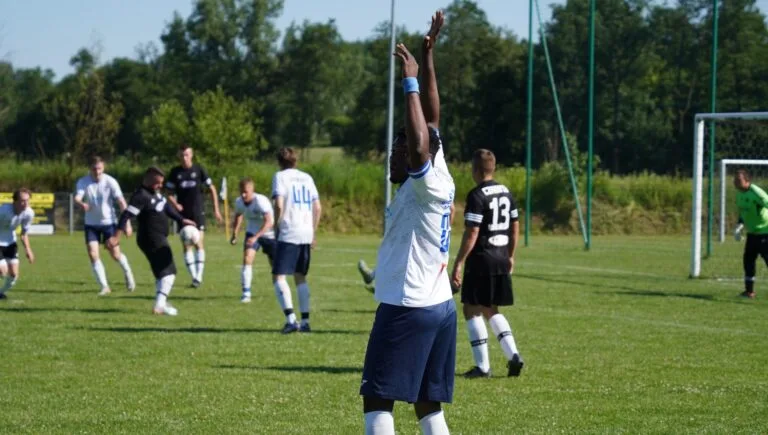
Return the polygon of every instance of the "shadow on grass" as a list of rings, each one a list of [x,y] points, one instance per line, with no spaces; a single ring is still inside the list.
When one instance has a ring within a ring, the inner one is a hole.
[[[236,300],[238,299],[231,296],[194,296],[178,295],[172,293],[169,297],[170,300],[198,301],[202,301],[218,299],[225,299]],[[155,301],[155,295],[139,295],[128,293],[118,296],[114,296],[114,292],[111,298],[120,299],[125,299],[148,300]]]
[[[673,297],[688,298],[700,300],[714,301],[715,300],[713,295],[705,294],[688,293],[672,292],[650,291],[646,291],[632,290],[634,291],[615,292],[611,294],[626,296],[635,296],[658,297]]]
[[[521,278],[559,284],[564,284],[587,288],[602,288],[618,290],[633,291],[640,291],[635,288],[618,285],[614,285],[579,281],[538,275],[534,275],[521,273],[515,273],[512,279]],[[620,294],[625,292],[616,292]]]
[[[121,313],[129,312],[127,310],[115,308],[85,308],[81,309],[75,308],[64,308],[52,307],[48,308],[44,307],[0,307],[0,311],[9,312],[35,313],[46,312],[77,312],[91,314]]]
[[[354,314],[375,314],[376,310],[372,309],[368,310],[369,309],[318,309],[317,311],[328,313]]]
[[[92,289],[76,289],[78,290],[70,289],[55,290],[49,289],[31,289],[26,288],[22,289],[14,290],[14,293],[25,293],[48,294],[63,294],[61,295],[70,294],[83,294],[92,293],[95,297],[98,293],[98,290]]]
[[[244,328],[240,329],[228,328],[204,327],[180,327],[176,328],[170,327],[99,327],[77,328],[78,329],[86,329],[92,331],[126,333],[146,333],[150,332],[171,333],[189,333],[193,334],[198,333],[226,334],[227,333],[256,333],[279,334],[282,332],[278,329],[254,328]],[[300,333],[296,335],[317,334],[364,335],[369,333],[369,331],[346,330],[334,329],[327,330],[321,329],[317,330],[313,329],[311,333]]]
[[[265,370],[287,372],[312,373],[335,374],[339,374],[362,373],[362,367],[344,367],[322,366],[270,366],[264,367],[249,365],[214,365],[213,368],[222,369],[260,370]]]

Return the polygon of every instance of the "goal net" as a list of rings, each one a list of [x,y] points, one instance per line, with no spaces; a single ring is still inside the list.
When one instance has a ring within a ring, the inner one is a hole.
[[[700,114],[695,117],[692,222],[692,243],[690,273],[691,277],[741,281],[743,277],[742,257],[744,240],[737,242],[732,235],[738,220],[738,211],[736,205],[736,191],[732,181],[735,170],[744,169],[750,174],[752,182],[768,190],[768,112]],[[758,264],[758,277],[768,276],[765,266]]]

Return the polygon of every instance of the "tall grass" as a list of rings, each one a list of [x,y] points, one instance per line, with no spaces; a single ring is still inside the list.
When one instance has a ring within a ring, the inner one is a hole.
[[[690,179],[646,173],[626,176],[613,176],[600,171],[594,178],[594,233],[651,233],[684,231],[690,214],[691,190]],[[324,158],[300,166],[313,176],[328,211],[325,221],[338,231],[374,230],[380,228],[384,202],[384,183],[385,177],[383,164],[339,158],[333,159]],[[570,232],[577,230],[575,207],[567,172],[558,163],[548,163],[532,173],[532,217],[537,231]],[[51,192],[72,191],[77,178],[88,173],[85,167],[68,176],[68,167],[64,162],[20,163],[6,160],[0,162],[0,190],[8,191],[23,185],[39,192]],[[218,186],[225,175],[228,179],[230,199],[237,195],[237,181],[246,175],[254,179],[257,191],[269,194],[271,187],[271,179],[277,167],[271,162],[236,161],[218,167],[206,166]],[[145,166],[137,165],[123,159],[108,165],[107,172],[119,180],[125,191],[129,192],[138,186]],[[498,169],[496,179],[510,188],[522,211],[525,207],[525,170],[521,166]],[[460,163],[450,165],[456,186],[456,203],[462,207],[467,194],[474,186],[469,165]],[[585,180],[581,179],[578,183],[583,201]],[[171,165],[159,165],[169,170]]]

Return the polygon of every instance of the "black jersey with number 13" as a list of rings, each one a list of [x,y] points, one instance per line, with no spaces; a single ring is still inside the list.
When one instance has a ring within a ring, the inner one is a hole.
[[[206,171],[199,164],[194,164],[189,168],[184,168],[180,165],[173,168],[166,182],[166,188],[175,193],[178,202],[182,207],[182,214],[185,218],[196,219],[198,215],[203,213],[203,198],[202,189],[211,185],[212,182]]]
[[[479,227],[479,233],[477,241],[467,260],[466,272],[473,275],[497,275],[509,273],[509,246],[512,223],[518,221],[518,213],[517,204],[506,186],[491,180],[480,184],[470,191],[467,197],[465,212],[465,222],[468,227]]]

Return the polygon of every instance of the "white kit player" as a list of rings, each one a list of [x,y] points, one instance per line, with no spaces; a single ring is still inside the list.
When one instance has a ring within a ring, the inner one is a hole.
[[[237,242],[237,235],[244,219],[246,223],[245,237],[243,248],[243,262],[241,272],[242,293],[241,303],[251,303],[252,266],[256,251],[260,250],[267,256],[271,269],[273,262],[273,258],[275,247],[275,237],[273,229],[274,221],[273,207],[267,197],[254,192],[254,181],[250,178],[243,178],[239,184],[240,195],[235,201],[235,215],[233,225],[233,233],[230,242],[234,246]]]
[[[310,309],[310,292],[306,279],[310,266],[311,249],[316,245],[315,235],[321,215],[321,205],[318,192],[312,177],[308,174],[296,168],[297,160],[296,152],[291,148],[283,148],[278,151],[277,159],[280,170],[274,174],[272,185],[272,196],[274,200],[275,219],[277,230],[277,242],[272,270],[274,286],[278,301],[286,318],[282,333],[286,334],[298,331],[311,332],[309,321]],[[286,280],[286,275],[293,275],[297,290],[301,315],[301,326],[297,321],[293,308],[290,288]]]
[[[110,255],[122,268],[127,289],[132,292],[135,288],[135,281],[127,257],[123,254],[118,246],[111,247],[106,245],[106,241],[113,237],[117,229],[118,215],[115,211],[113,204],[117,203],[121,212],[125,210],[127,205],[120,187],[117,181],[109,175],[104,173],[105,165],[103,159],[99,157],[92,157],[90,167],[90,173],[77,181],[74,201],[85,211],[85,223],[84,227],[85,239],[88,255],[90,259],[93,273],[100,288],[99,296],[104,296],[110,294],[111,290],[107,280],[105,268],[100,258],[99,245],[104,244]],[[129,221],[127,233],[131,233]]]
[[[0,205],[0,275],[5,277],[3,285],[0,289],[0,299],[7,299],[6,293],[16,284],[19,274],[19,263],[16,231],[20,226],[21,230],[20,239],[25,249],[26,257],[30,263],[34,263],[35,258],[29,242],[28,232],[34,218],[34,211],[29,207],[30,193],[28,189],[22,188],[13,192],[13,203]]]
[[[447,270],[450,242],[450,210],[454,197],[455,185],[443,159],[442,146],[436,123],[427,123],[420,99],[418,64],[403,44],[398,44],[395,55],[402,61],[405,98],[405,136],[397,136],[390,159],[390,181],[403,184],[387,210],[385,234],[378,251],[375,296],[379,303],[366,352],[361,387],[366,434],[391,435],[395,433],[392,413],[395,401],[413,403],[423,434],[449,434],[441,403],[452,403],[455,368],[457,314]],[[437,97],[431,57],[424,75],[428,98]],[[429,50],[443,18],[439,12],[433,19],[433,28],[425,39],[425,49]]]

